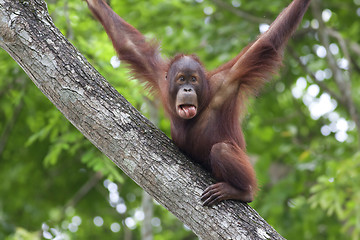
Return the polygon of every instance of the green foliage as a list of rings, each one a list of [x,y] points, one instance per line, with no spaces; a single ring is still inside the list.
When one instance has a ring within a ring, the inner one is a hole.
[[[356,153],[353,157],[344,159],[333,160],[328,163],[325,170],[325,174],[318,177],[317,182],[309,191],[313,194],[309,201],[313,209],[319,207],[322,209],[330,216],[335,215],[339,220],[344,221],[344,225],[342,227],[342,232],[352,232],[352,239],[359,239],[360,233],[360,209],[358,203],[360,200],[360,186],[357,184],[360,180],[360,153]],[[338,164],[340,160],[342,164]]]
[[[74,239],[140,239],[141,218],[136,218],[140,210],[142,191],[111,162],[89,143],[55,108],[30,81],[20,68],[4,51],[0,51],[0,239],[35,239],[62,234]],[[313,117],[316,113],[306,101],[310,90],[316,83],[300,64],[298,60],[288,51],[281,71],[256,99],[250,101],[249,112],[242,121],[249,154],[254,161],[261,190],[252,206],[287,239],[359,239],[360,233],[360,190],[358,185],[360,173],[359,135],[346,106],[337,101],[335,109],[319,117]],[[241,10],[258,17],[273,20],[289,1],[272,0],[234,1],[223,1],[229,8],[217,5],[215,1],[176,0],[172,1],[152,0],[146,1],[125,0],[109,2],[115,11],[149,38],[154,38],[161,41],[164,56],[171,56],[179,52],[198,54],[207,68],[212,69],[235,56],[249,42],[255,40],[259,32],[259,24],[237,16],[234,12]],[[159,105],[136,80],[129,81],[130,76],[124,64],[115,69],[109,62],[116,54],[102,26],[92,17],[84,1],[48,0],[48,7],[55,24],[86,57],[97,70],[128,100],[149,118],[152,112],[148,102]],[[340,49],[334,55],[337,61],[350,57],[349,69],[340,71],[351,80],[352,99],[357,107],[360,103],[359,60],[358,50],[360,39],[360,1],[341,1],[330,0],[321,2],[322,8],[331,10],[331,17],[325,25],[339,34],[330,36],[330,41]],[[314,74],[331,69],[326,58],[318,57],[316,50],[321,44],[315,29],[304,28],[290,42],[291,49],[306,60],[306,67]],[[153,223],[154,239],[197,239],[176,218],[159,205],[155,204]],[[325,86],[342,97],[332,75],[321,80]],[[170,125],[161,109],[159,114],[159,127],[170,136]],[[336,126],[340,121],[348,123],[346,140],[338,141],[339,130]],[[110,190],[106,179],[113,181],[118,187],[114,194],[120,199],[117,205],[112,203]],[[315,24],[310,10],[306,15],[302,27]],[[310,99],[312,103],[317,102],[327,89],[320,87],[318,93]],[[292,92],[301,85],[302,77],[306,83],[299,97]],[[115,223],[120,225],[119,233],[111,231],[110,226]],[[100,216],[104,223],[98,226],[94,225],[95,218]],[[328,126],[333,131],[322,135],[323,126]],[[115,211],[120,202],[124,211]]]

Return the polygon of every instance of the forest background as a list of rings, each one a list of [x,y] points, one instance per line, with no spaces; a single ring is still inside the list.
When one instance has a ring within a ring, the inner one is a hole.
[[[314,1],[297,32],[289,43],[281,70],[274,78],[249,105],[249,113],[242,122],[248,151],[255,166],[261,189],[251,206],[282,235],[288,239],[360,239],[360,156],[359,152],[360,120],[359,108],[360,104],[360,0],[328,1]],[[49,239],[143,239],[141,229],[145,224],[153,227],[153,239],[198,239],[193,233],[164,208],[154,202],[153,214],[149,219],[142,209],[150,202],[141,189],[76,130],[35,86],[21,69],[4,50],[0,49],[0,239],[36,239],[40,236]],[[149,38],[155,38],[161,41],[163,54],[168,57],[180,52],[197,54],[208,69],[212,69],[235,56],[240,50],[264,31],[280,12],[291,1],[277,0],[228,1],[224,0],[170,1],[151,0],[147,1],[124,0],[109,2],[115,11]],[[47,4],[54,23],[104,77],[130,102],[170,137],[170,126],[157,99],[149,96],[137,80],[130,80],[125,64],[118,62],[111,44],[101,25],[95,21],[83,1],[57,0],[47,0]]]

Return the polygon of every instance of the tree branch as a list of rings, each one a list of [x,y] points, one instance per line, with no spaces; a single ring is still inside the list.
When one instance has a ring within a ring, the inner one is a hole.
[[[284,239],[270,226],[248,205],[233,201],[226,201],[212,208],[202,206],[200,200],[200,193],[213,181],[208,173],[185,157],[169,139],[146,119],[121,96],[87,61],[65,38],[53,24],[48,14],[45,2],[41,0],[18,1],[10,0],[0,0],[0,46],[10,54],[24,70],[36,85],[79,131],[83,134],[129,176],[152,196],[188,226],[202,239]]]
[[[338,39],[339,42],[345,42],[349,44],[352,51],[356,53],[358,55],[360,55],[360,45],[358,43],[351,41],[347,39],[345,40],[338,31],[335,30],[331,28],[326,28],[326,32],[331,36],[337,39]],[[343,53],[346,55],[348,55],[348,53]]]
[[[307,66],[307,65],[302,62],[300,58],[292,47],[288,46],[287,49],[287,50],[291,55],[298,63],[300,66],[322,90],[327,93],[338,102],[346,107],[346,104],[344,100],[336,93],[329,88],[324,82],[317,80],[317,79],[314,74]]]
[[[319,27],[318,31],[320,40],[322,44],[325,48],[327,52],[326,56],[331,70],[332,70],[335,82],[337,85],[344,100],[346,108],[355,124],[356,124],[358,136],[360,139],[360,117],[353,100],[351,94],[351,84],[350,80],[342,71],[338,66],[336,61],[330,50],[330,42],[328,32],[325,30],[327,29],[322,19],[322,13],[320,7],[320,0],[313,0],[311,3],[311,9],[314,17],[319,23]]]
[[[356,60],[351,57],[351,54],[350,54],[348,49],[350,46],[351,51],[357,55],[360,55],[360,45],[354,42],[347,39],[344,39],[339,32],[331,28],[328,28],[327,26],[326,30],[327,34],[337,39],[343,52],[345,57],[347,58],[349,62],[352,62],[356,71],[359,72],[360,72],[360,67]]]

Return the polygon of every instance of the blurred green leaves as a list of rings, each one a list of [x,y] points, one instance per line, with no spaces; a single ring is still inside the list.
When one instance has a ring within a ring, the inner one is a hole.
[[[329,216],[334,215],[339,218],[339,220],[344,221],[343,230],[344,232],[351,231],[353,239],[359,239],[360,233],[359,225],[360,219],[360,206],[357,204],[360,200],[360,187],[358,183],[360,180],[360,153],[358,152],[353,157],[331,161],[327,164],[326,173],[318,177],[317,182],[309,191],[313,194],[309,200],[312,208],[321,207]]]

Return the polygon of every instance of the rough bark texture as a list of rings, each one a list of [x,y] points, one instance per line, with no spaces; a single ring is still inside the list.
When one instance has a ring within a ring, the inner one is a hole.
[[[157,129],[123,98],[86,60],[65,38],[53,24],[48,14],[46,5],[43,0],[0,0],[0,46],[11,55],[16,62],[20,65],[36,85],[79,131],[83,133],[91,142],[105,154],[121,169],[152,196],[188,226],[202,239],[284,239],[270,226],[248,205],[232,201],[226,201],[212,208],[202,206],[200,200],[200,194],[213,180],[206,172],[179,152],[178,148],[161,132]]]

